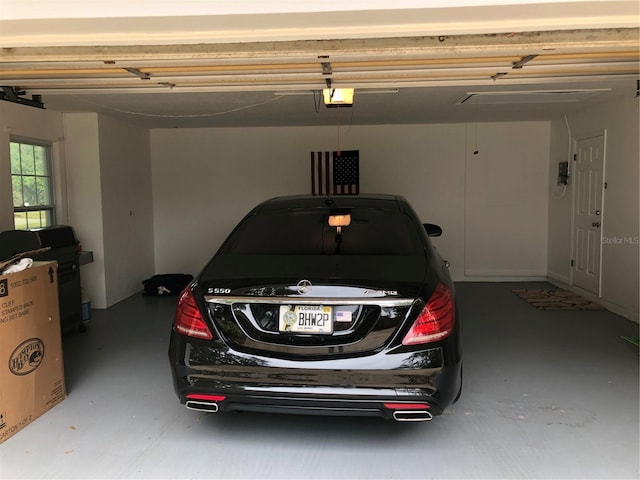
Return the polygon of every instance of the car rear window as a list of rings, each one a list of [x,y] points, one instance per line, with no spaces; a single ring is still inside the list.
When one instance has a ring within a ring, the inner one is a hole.
[[[387,210],[367,208],[354,208],[349,210],[351,217],[350,225],[341,228],[341,234],[337,234],[337,228],[329,225],[328,220],[331,212],[326,208],[319,209],[298,209],[262,211],[245,219],[232,234],[225,244],[222,253],[237,254],[276,255],[329,255],[333,254],[348,255],[418,255],[423,251],[422,242],[417,229],[410,217],[396,210]]]

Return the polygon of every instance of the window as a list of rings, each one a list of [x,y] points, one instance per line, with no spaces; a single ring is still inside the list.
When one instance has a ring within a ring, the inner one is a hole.
[[[15,229],[31,229],[49,226],[54,224],[54,212],[51,171],[49,155],[50,147],[44,144],[39,144],[31,142],[11,141],[10,146],[11,170]]]

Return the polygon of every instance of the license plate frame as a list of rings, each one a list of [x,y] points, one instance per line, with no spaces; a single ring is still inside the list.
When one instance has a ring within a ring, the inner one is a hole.
[[[317,305],[281,305],[279,311],[279,333],[289,334],[330,335],[333,333],[333,309],[331,306]]]

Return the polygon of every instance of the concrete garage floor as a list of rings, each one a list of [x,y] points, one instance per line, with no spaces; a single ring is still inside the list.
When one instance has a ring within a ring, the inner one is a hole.
[[[0,478],[286,478],[367,479],[386,478],[639,478],[639,360],[637,347],[620,339],[620,335],[637,335],[638,325],[608,312],[546,312],[536,310],[511,292],[513,288],[550,288],[546,283],[459,283],[458,294],[465,317],[465,383],[462,399],[445,414],[428,423],[400,424],[376,419],[281,416],[248,413],[219,416],[188,411],[179,404],[173,392],[166,351],[175,297],[133,297],[105,311],[94,311],[87,332],[64,339],[66,379],[70,397],[0,446]]]

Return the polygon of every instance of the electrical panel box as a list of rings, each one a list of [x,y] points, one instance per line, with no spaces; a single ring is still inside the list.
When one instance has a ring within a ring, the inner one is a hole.
[[[558,165],[558,174],[557,185],[561,186],[563,185],[567,185],[568,183],[569,175],[568,171],[569,167],[569,162],[567,161],[563,161],[565,162],[560,162]]]

